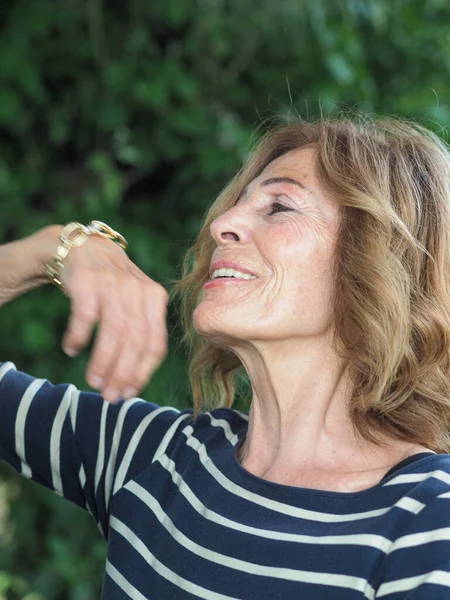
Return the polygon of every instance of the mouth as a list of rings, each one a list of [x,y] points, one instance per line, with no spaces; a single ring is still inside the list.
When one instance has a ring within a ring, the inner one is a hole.
[[[222,261],[216,261],[211,264],[209,273],[210,279],[204,284],[203,289],[223,285],[239,285],[247,284],[251,281],[258,278],[258,276],[245,267],[233,262],[221,260]]]
[[[206,289],[212,287],[223,285],[243,285],[248,284],[252,281],[258,278],[254,277],[249,279],[245,279],[234,277],[221,276],[209,280],[204,284],[203,289]]]
[[[232,268],[220,268],[218,269],[214,269],[211,275],[211,280],[222,279],[228,279],[245,280],[256,279],[255,275],[237,270]]]
[[[248,280],[257,278],[256,274],[252,272],[248,269],[238,264],[227,261],[217,261],[211,264],[209,274],[211,280],[214,280],[218,278],[231,278],[241,280]]]
[[[258,278],[257,276],[247,270],[240,267],[238,268],[234,266],[232,267],[228,265],[224,266],[216,263],[212,265],[210,273],[210,279],[202,288],[208,288],[226,284],[229,285],[244,284]]]

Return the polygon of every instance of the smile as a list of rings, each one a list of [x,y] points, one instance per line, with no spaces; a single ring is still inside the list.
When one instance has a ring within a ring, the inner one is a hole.
[[[242,279],[246,280],[251,279],[256,279],[257,276],[246,273],[241,272],[237,270],[230,268],[221,268],[213,271],[211,279],[214,280],[218,278],[227,278]]]
[[[205,289],[222,285],[239,285],[248,284],[252,280],[257,279],[256,275],[251,275],[247,273],[243,273],[232,269],[227,269],[223,268],[214,270],[210,280],[204,284],[203,289]]]

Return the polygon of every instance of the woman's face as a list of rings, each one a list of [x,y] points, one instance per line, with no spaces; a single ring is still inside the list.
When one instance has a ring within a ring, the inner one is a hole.
[[[315,150],[311,146],[291,151],[271,162],[257,178],[252,181],[233,207],[214,221],[211,226],[211,234],[217,244],[211,263],[210,279],[204,288],[202,298],[194,312],[194,326],[199,333],[217,344],[232,348],[246,342],[282,340],[322,335],[332,326],[332,300],[333,288],[332,260],[339,224],[338,205],[324,196],[318,184],[315,172]],[[240,274],[235,271],[253,275],[245,279],[229,276]]]

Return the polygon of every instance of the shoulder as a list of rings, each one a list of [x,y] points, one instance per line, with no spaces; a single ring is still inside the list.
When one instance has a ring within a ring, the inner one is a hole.
[[[190,433],[199,439],[205,441],[215,439],[220,439],[235,444],[237,440],[242,434],[246,432],[248,425],[248,415],[240,411],[228,408],[219,408],[209,411],[200,413],[190,424]]]
[[[403,519],[394,518],[390,519],[389,532],[389,541],[376,597],[392,596],[393,599],[410,597],[418,600],[434,597],[447,597],[450,591],[450,455],[442,454],[424,458],[389,478],[383,487],[394,486],[405,492],[390,510],[392,516],[403,514]]]
[[[392,475],[384,482],[382,488],[387,489],[392,488],[398,491],[397,500],[392,508],[402,509],[410,516],[403,521],[404,533],[410,534],[426,530],[430,531],[436,528],[450,527],[450,454],[437,454],[423,458]]]
[[[423,458],[408,465],[399,471],[395,472],[385,480],[384,486],[401,486],[407,484],[414,484],[413,489],[417,491],[420,490],[422,493],[429,494],[431,498],[442,493],[450,492],[450,454],[434,454]]]

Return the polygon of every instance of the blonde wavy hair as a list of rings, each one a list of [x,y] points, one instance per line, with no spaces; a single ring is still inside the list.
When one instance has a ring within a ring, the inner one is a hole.
[[[220,194],[207,213],[196,243],[187,253],[182,277],[173,290],[181,298],[184,339],[190,350],[190,375],[195,415],[207,408],[232,405],[236,389],[236,377],[242,364],[232,351],[214,345],[198,335],[193,328],[192,315],[201,295],[202,286],[208,279],[210,261],[216,245],[210,234],[211,222],[234,205],[240,193],[274,159],[292,150],[313,144],[316,149],[317,174],[322,190],[339,205],[342,217],[334,263],[335,285],[333,308],[336,333],[333,344],[336,352],[348,361],[353,387],[350,403],[350,415],[355,430],[367,441],[378,444],[377,433],[423,445],[439,453],[450,453],[450,296],[450,154],[447,146],[439,137],[420,125],[395,118],[379,120],[346,117],[312,122],[296,121],[272,126],[262,137],[245,161],[241,169]]]

